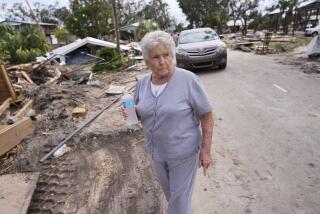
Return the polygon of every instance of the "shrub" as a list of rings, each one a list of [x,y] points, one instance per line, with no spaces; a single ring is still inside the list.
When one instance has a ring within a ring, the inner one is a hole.
[[[49,50],[49,46],[46,39],[39,30],[35,27],[29,27],[23,28],[20,32],[9,26],[0,25],[0,61],[8,61],[13,64],[26,63],[26,62],[35,61],[36,57],[47,52]]]
[[[93,70],[95,72],[107,71],[111,71],[119,68],[123,65],[123,61],[121,55],[117,53],[116,49],[108,48],[104,48],[100,50],[99,50],[96,55],[97,56],[101,58],[105,59],[105,62],[101,62],[94,65]]]

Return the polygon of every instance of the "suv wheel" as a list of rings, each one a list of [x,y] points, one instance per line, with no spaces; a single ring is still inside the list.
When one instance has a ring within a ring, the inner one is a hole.
[[[219,65],[219,69],[225,69],[227,65],[226,61],[225,63]]]
[[[218,65],[219,69],[225,69],[227,65],[227,57],[225,57],[224,63]]]
[[[313,32],[312,35],[313,37],[318,35],[318,32]]]

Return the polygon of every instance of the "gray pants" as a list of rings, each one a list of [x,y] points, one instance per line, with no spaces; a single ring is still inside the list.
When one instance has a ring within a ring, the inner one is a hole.
[[[191,207],[191,201],[194,184],[198,163],[199,155],[198,153],[182,160],[166,161],[165,162],[159,161],[153,161],[154,163],[156,173],[165,195],[166,199],[168,203],[168,214],[189,214]]]

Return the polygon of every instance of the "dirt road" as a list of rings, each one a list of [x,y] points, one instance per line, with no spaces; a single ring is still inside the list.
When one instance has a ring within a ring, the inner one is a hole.
[[[203,177],[199,169],[193,202],[193,214],[235,214],[244,213],[267,214],[311,214],[320,213],[320,74],[306,74],[301,71],[298,65],[285,65],[288,59],[282,56],[260,56],[248,53],[229,51],[228,68],[224,71],[203,72],[198,73],[214,103],[215,121],[215,129],[213,151],[214,166],[210,168],[208,177]]]

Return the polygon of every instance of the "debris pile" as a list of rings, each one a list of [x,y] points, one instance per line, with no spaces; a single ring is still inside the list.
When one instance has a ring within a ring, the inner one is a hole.
[[[305,74],[306,73],[310,74],[313,73],[318,73],[319,75],[320,71],[320,63],[318,62],[309,62],[305,63],[305,64],[301,66],[301,68]]]
[[[25,171],[36,172],[40,173],[31,201],[28,205],[28,213],[41,213],[60,212],[77,213],[84,209],[94,213],[113,213],[117,210],[129,211],[134,208],[136,213],[155,213],[161,209],[161,196],[160,188],[151,170],[151,164],[144,149],[141,129],[127,129],[118,108],[120,103],[116,101],[115,88],[132,88],[138,76],[145,71],[143,65],[135,65],[121,72],[98,74],[90,74],[88,79],[83,75],[79,75],[84,68],[80,66],[57,66],[50,63],[43,65],[40,70],[38,63],[10,67],[8,78],[15,97],[11,97],[10,91],[6,89],[0,92],[6,92],[4,101],[0,101],[2,111],[0,119],[0,134],[10,128],[9,134],[14,133],[14,137],[8,135],[7,139],[15,139],[15,143],[10,143],[10,148],[0,155],[0,175]],[[38,161],[62,141],[105,107],[114,102],[113,108],[100,116],[88,127],[70,139],[70,141],[58,150],[48,159],[43,162]],[[51,81],[55,77],[54,68],[58,69],[61,74],[59,78]],[[3,149],[1,139],[0,144],[0,150]],[[17,138],[17,131],[21,137]],[[12,125],[8,124],[10,118]],[[23,115],[21,119],[17,115]]]
[[[281,46],[278,50],[278,48],[271,47],[270,43],[277,44],[293,43],[296,41],[296,37],[290,36],[276,35],[272,35],[272,33],[266,32],[257,31],[255,32],[250,32],[245,36],[244,36],[240,34],[229,34],[224,41],[232,48],[238,50],[240,50],[246,52],[253,52],[257,54],[271,54],[281,52]]]

